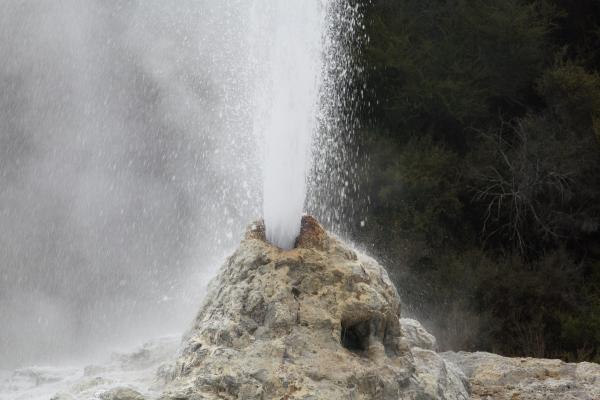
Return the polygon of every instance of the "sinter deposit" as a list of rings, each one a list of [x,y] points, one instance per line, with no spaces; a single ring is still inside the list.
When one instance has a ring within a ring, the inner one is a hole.
[[[264,228],[260,223],[252,226],[238,249],[227,261],[214,281],[192,328],[186,338],[182,355],[172,368],[172,380],[163,399],[366,399],[435,398],[442,392],[447,399],[468,399],[466,380],[463,374],[432,351],[425,350],[418,362],[403,336],[400,324],[400,298],[385,270],[372,259],[359,254],[325,232],[312,217],[303,217],[300,235],[293,250],[283,251],[265,241]]]
[[[209,292],[191,328],[177,351],[171,342],[160,341],[146,346],[134,353],[113,356],[110,363],[85,368],[82,372],[37,369],[21,370],[0,379],[0,399],[46,399],[56,392],[55,400],[91,399],[102,400],[302,399],[306,400],[363,399],[448,399],[535,400],[542,399],[600,399],[600,365],[590,363],[570,364],[555,360],[508,358],[486,353],[437,353],[437,341],[416,320],[400,318],[400,299],[385,270],[374,260],[355,251],[324,231],[312,217],[304,217],[294,249],[286,251],[267,243],[263,223],[252,224],[239,247],[229,258],[211,283]]]

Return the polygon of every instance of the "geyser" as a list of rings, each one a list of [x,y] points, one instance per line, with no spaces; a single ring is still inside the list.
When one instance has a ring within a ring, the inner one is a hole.
[[[292,248],[300,229],[300,224],[306,196],[307,171],[310,166],[310,147],[317,123],[319,92],[323,67],[323,47],[325,42],[328,1],[316,0],[297,2],[294,1],[256,1],[253,50],[259,77],[256,88],[256,110],[254,120],[254,130],[263,146],[263,212],[266,229],[267,240],[277,246],[286,249]]]
[[[0,368],[104,354],[107,348],[182,329],[202,292],[198,289],[217,261],[236,245],[246,223],[262,214],[267,222],[269,239],[282,247],[291,247],[297,234],[303,208],[338,233],[348,222],[344,200],[352,197],[355,146],[346,146],[353,131],[352,116],[343,112],[357,99],[353,43],[364,34],[356,3],[339,0],[129,1],[67,0],[57,2],[4,0],[0,9],[0,52],[5,55],[0,65],[0,231]]]

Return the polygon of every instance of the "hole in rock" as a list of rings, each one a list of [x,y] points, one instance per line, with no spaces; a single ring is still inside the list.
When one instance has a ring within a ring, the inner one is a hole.
[[[362,352],[368,349],[370,330],[370,320],[361,321],[352,323],[348,323],[342,320],[341,341],[342,346],[351,351],[356,352]]]
[[[292,293],[295,299],[299,299],[298,298],[300,294],[300,290],[298,288],[294,287],[291,290]]]

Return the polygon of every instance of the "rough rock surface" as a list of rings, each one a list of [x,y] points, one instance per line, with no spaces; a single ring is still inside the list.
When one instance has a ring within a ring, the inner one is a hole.
[[[61,368],[35,367],[0,372],[0,400],[154,400],[251,399],[358,400],[402,399],[421,400],[521,400],[566,399],[600,400],[600,365],[590,363],[570,364],[555,360],[504,357],[487,353],[437,353],[436,339],[415,320],[400,318],[400,302],[396,291],[383,268],[370,258],[357,253],[326,233],[314,219],[305,216],[295,249],[285,252],[265,242],[263,225],[253,224],[239,247],[220,270],[191,329],[181,344],[174,338],[164,338],[150,342],[133,352],[114,354],[108,362],[82,368]]]
[[[448,352],[441,355],[446,359],[461,368],[469,379],[472,390],[472,399],[491,400],[545,400],[549,399],[572,400],[600,400],[600,365],[586,362],[576,364],[572,363],[566,363],[560,360],[527,358],[510,358],[483,352],[470,353],[464,352]]]
[[[100,394],[99,396],[101,400],[145,400],[144,396],[138,392],[130,388],[126,387],[118,387],[109,390]]]
[[[184,342],[184,348],[178,361],[169,369],[161,371],[161,376],[172,380],[162,398],[171,400],[233,399],[467,399],[468,395],[463,374],[432,351],[410,347],[409,342],[402,340],[399,297],[385,270],[373,260],[357,253],[326,233],[312,217],[303,217],[301,233],[293,250],[284,251],[265,242],[263,226],[259,223],[253,225],[237,250],[227,261],[211,284],[204,304]]]
[[[0,400],[132,400],[155,399],[162,393],[164,385],[157,378],[156,372],[163,365],[171,365],[181,342],[181,336],[156,338],[129,352],[113,353],[102,362],[93,365],[70,367],[32,367],[22,368],[12,371],[0,371]]]
[[[423,349],[437,351],[438,347],[436,338],[423,327],[419,321],[407,318],[401,318],[400,321],[402,331],[404,339],[410,347],[417,347]]]

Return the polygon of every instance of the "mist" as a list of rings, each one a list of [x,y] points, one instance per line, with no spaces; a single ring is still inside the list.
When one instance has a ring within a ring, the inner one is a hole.
[[[207,281],[227,253],[239,241],[243,226],[260,215],[259,174],[248,99],[250,75],[245,66],[245,2],[182,1],[74,0],[28,2],[5,0],[0,4],[0,236],[0,369],[34,363],[71,361],[104,353],[107,348],[184,330],[199,303]]]

